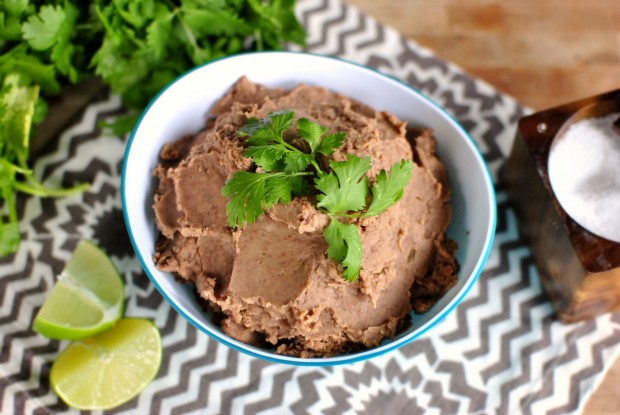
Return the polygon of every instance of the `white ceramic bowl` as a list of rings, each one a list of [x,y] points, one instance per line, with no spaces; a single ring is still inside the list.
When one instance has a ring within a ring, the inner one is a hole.
[[[143,268],[152,282],[174,309],[201,331],[232,348],[266,360],[297,365],[332,365],[364,360],[404,345],[439,323],[462,299],[475,282],[489,253],[496,224],[496,206],[494,190],[486,165],[470,137],[450,115],[420,92],[401,82],[371,69],[330,57],[290,52],[262,52],[234,56],[207,63],[184,74],[159,93],[145,110],[129,138],[124,159],[121,190],[124,215],[131,241]],[[452,199],[453,218],[447,235],[458,242],[457,258],[461,266],[457,284],[424,315],[412,314],[411,328],[392,339],[386,339],[377,347],[356,353],[326,358],[304,359],[278,355],[271,351],[250,346],[228,337],[201,308],[188,284],[178,284],[171,274],[157,270],[152,260],[157,234],[152,207],[154,180],[152,173],[158,161],[158,154],[163,144],[200,130],[211,107],[241,75],[247,75],[251,81],[274,87],[293,87],[300,83],[325,87],[360,101],[378,110],[385,110],[412,124],[433,128],[437,138],[438,154],[447,169],[453,194]]]

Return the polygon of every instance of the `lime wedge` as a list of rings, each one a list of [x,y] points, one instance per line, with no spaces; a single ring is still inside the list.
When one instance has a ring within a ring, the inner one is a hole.
[[[71,258],[60,275],[50,294],[35,318],[33,325],[33,329],[44,336],[53,339],[61,339],[76,340],[92,336],[112,327],[122,317],[124,302],[124,288],[122,279],[109,257],[93,243],[88,241],[81,241],[76,248]]]
[[[71,343],[66,350],[61,353],[52,366],[50,374],[51,385],[60,398],[70,406],[79,409],[109,409],[122,404],[133,398],[149,384],[159,370],[162,356],[161,340],[159,332],[155,325],[147,320],[135,318],[126,318],[120,320],[112,329],[87,339]]]

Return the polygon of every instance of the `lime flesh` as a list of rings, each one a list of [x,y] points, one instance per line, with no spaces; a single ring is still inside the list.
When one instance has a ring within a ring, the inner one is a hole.
[[[93,243],[88,241],[81,241],[76,248],[71,258],[60,275],[50,294],[35,318],[33,325],[34,330],[46,337],[56,339],[79,340],[96,334],[111,328],[122,317],[124,302],[124,288],[122,279],[109,257]]]
[[[147,320],[135,318],[126,318],[120,320],[112,329],[87,339],[72,343],[66,350],[61,353],[52,366],[50,374],[50,381],[53,388],[63,401],[72,407],[79,409],[109,409],[125,403],[140,393],[156,375],[160,366],[162,355],[161,340],[159,332],[155,325]]]

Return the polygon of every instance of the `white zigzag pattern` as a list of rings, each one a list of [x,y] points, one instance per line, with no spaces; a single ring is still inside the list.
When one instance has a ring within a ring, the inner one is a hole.
[[[524,348],[542,339],[544,335],[541,321],[553,313],[549,303],[544,303],[531,308],[529,312],[531,325],[527,333],[511,339],[509,360],[514,363],[506,370],[497,374],[490,379],[487,386],[489,391],[493,391],[497,393],[489,393],[488,407],[499,407],[500,388],[508,382],[523,375],[521,364],[514,364],[522,361],[521,353]],[[548,349],[541,349],[526,357],[534,363],[530,367],[530,383],[512,388],[509,396],[511,401],[518,402],[530,393],[535,384],[543,381],[542,365],[536,363],[538,357],[545,358],[549,351]],[[491,326],[489,342],[493,358],[487,361],[492,362],[500,362],[500,349],[504,345],[500,336],[522,326],[522,322],[516,319]],[[510,302],[510,316],[519,316],[521,303],[527,301],[532,297],[528,290],[522,290],[512,295]],[[533,281],[537,273],[533,272],[530,277],[533,284],[538,285],[539,281]],[[518,403],[515,408],[519,407]],[[481,362],[485,359],[481,358]]]
[[[401,39],[393,29],[384,26],[383,34],[384,38],[382,42],[378,43],[359,49],[359,45],[378,38],[379,34],[379,25],[377,21],[369,17],[365,16],[367,31],[369,27],[370,29],[367,34],[357,34],[354,36],[350,36],[346,39],[345,48],[342,55],[345,59],[364,64],[366,64],[372,55],[381,56],[387,58],[386,52],[390,52],[389,60],[397,55],[396,51],[402,50]],[[351,15],[355,15],[355,21],[359,19],[361,12],[357,9],[351,8]],[[392,72],[392,69],[386,68],[381,68],[381,71],[388,73]],[[336,36],[340,36],[336,31]],[[393,68],[398,65],[392,65]]]
[[[22,291],[21,285],[29,282],[18,280],[7,285],[5,292],[1,293],[0,318],[4,318],[10,314],[14,307],[13,300],[16,292]],[[22,248],[16,252],[13,264],[9,263],[4,264],[0,264],[0,275],[5,276],[14,273],[16,269],[23,270],[26,268],[28,259],[29,259],[28,250]],[[13,288],[13,286],[17,286],[17,288]]]
[[[217,356],[213,363],[199,367],[192,368],[189,373],[189,381],[187,390],[174,396],[168,397],[162,401],[162,405],[161,409],[162,413],[169,413],[175,408],[188,403],[195,402],[198,398],[200,391],[200,385],[202,378],[212,372],[225,368],[227,363],[230,351],[223,347],[218,347],[216,350]],[[196,337],[196,344],[190,348],[174,354],[170,355],[170,372],[167,377],[168,382],[173,386],[179,383],[180,370],[184,365],[188,365],[194,360],[203,356],[208,346],[208,342],[214,341],[199,333]],[[212,400],[209,396],[208,404],[207,408],[220,408],[221,402],[219,399]],[[177,325],[182,326],[186,330],[193,330],[195,329],[186,322],[178,319]],[[184,339],[184,337],[175,337],[179,339]],[[170,334],[169,338],[174,338]]]
[[[282,365],[273,364],[265,367],[262,371],[260,377],[260,382],[258,382],[258,390],[242,395],[237,396],[233,399],[230,412],[234,414],[250,413],[245,410],[246,405],[266,399],[272,396],[273,392],[274,384],[273,382],[276,376],[286,370],[290,370],[290,367]],[[248,380],[242,384],[244,385],[249,384],[250,380],[248,375]]]
[[[335,24],[333,22],[327,30],[326,37],[327,42],[321,45],[317,48],[312,48],[318,53],[330,55],[335,55],[338,49],[339,45],[338,41],[342,34],[356,28],[358,23],[355,13],[352,13],[352,9],[347,7],[343,7],[342,3],[331,2],[329,10],[333,13],[333,18],[342,18],[344,15],[344,20]],[[328,23],[331,18],[323,20],[323,23]],[[312,46],[315,42],[308,41],[308,45]],[[316,42],[320,41],[321,36],[317,36]],[[323,31],[320,31],[321,35]]]
[[[328,1],[328,8],[320,13],[320,18],[312,18],[308,23],[306,44],[311,45],[320,41],[323,33],[323,27],[326,22],[335,19],[340,16],[341,10],[340,3],[332,1]],[[319,6],[322,2],[318,1],[312,7],[308,7],[309,10]],[[320,50],[316,50],[317,53],[325,53]],[[312,16],[316,17],[319,15],[315,14]]]
[[[69,150],[71,142],[75,136],[92,132],[96,127],[96,118],[99,113],[104,112],[117,110],[121,108],[121,102],[119,96],[110,96],[107,100],[94,103],[89,106],[85,111],[80,121],[76,124],[63,132],[59,138],[57,150],[51,154],[39,158],[35,166],[35,174],[40,177],[44,168],[51,164],[65,161],[70,158]]]
[[[557,324],[553,326],[552,334],[553,338],[558,340],[556,352],[547,357],[562,355],[572,344],[578,349],[576,353],[581,365],[574,365],[572,360],[558,364],[551,369],[552,378],[547,377],[545,381],[553,384],[555,390],[570,391],[570,382],[577,373],[593,364],[592,357],[593,346],[603,338],[618,338],[617,327],[609,322],[611,315],[603,315],[595,320],[597,336],[582,336],[570,339],[569,333],[588,323],[582,323],[565,326]],[[543,413],[569,403],[569,393],[563,395],[560,401],[556,395],[534,403],[532,410],[532,414]],[[580,405],[584,406],[587,401],[587,397],[592,392],[593,380],[588,380],[579,385]],[[604,354],[616,357],[620,353],[609,351]],[[575,412],[579,411],[579,407]]]

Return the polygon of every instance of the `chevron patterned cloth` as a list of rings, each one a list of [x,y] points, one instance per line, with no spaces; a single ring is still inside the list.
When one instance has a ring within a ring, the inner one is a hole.
[[[119,191],[120,175],[125,139],[109,136],[97,128],[97,122],[122,113],[120,100],[112,95],[90,104],[79,122],[63,133],[55,146],[37,160],[34,171],[49,185],[87,181],[93,183],[88,193],[60,199],[19,198],[23,242],[17,254],[0,260],[0,410],[2,414],[72,413],[51,391],[48,377],[51,363],[67,343],[48,340],[31,331],[32,320],[80,238],[89,238],[103,247],[112,257],[127,283],[126,315],[152,319],[163,335],[164,359],[158,376],[138,397],[109,413],[138,414],[158,413],[253,414],[578,414],[620,351],[620,314],[608,314],[590,321],[568,326],[557,322],[542,291],[528,247],[518,232],[516,219],[497,175],[511,148],[516,122],[526,111],[518,103],[410,41],[339,0],[297,0],[297,14],[308,31],[308,51],[333,55],[377,68],[412,85],[446,108],[471,134],[489,166],[498,194],[498,224],[494,246],[479,281],[459,306],[436,328],[403,348],[366,362],[334,367],[293,367],[265,362],[228,349],[198,331],[170,308],[150,283],[133,254],[123,223]]]

